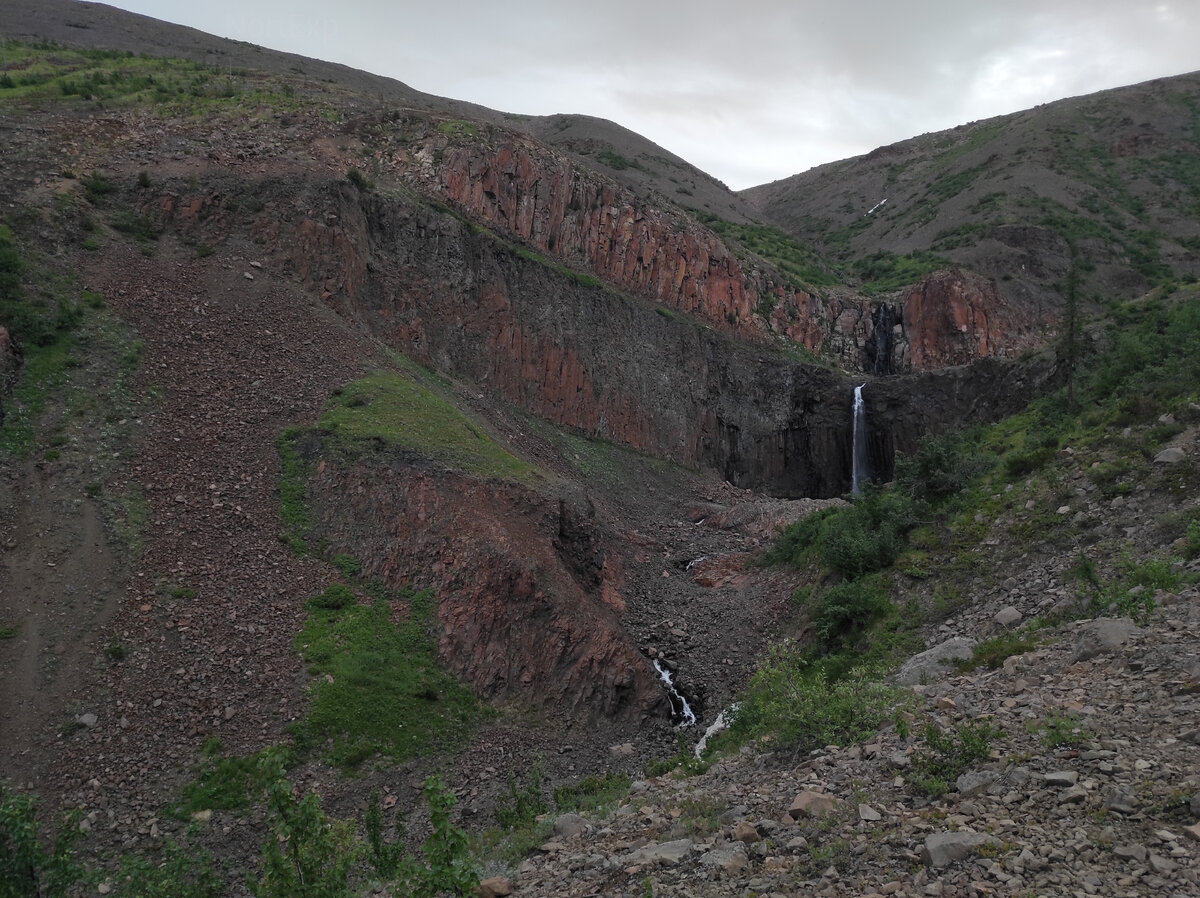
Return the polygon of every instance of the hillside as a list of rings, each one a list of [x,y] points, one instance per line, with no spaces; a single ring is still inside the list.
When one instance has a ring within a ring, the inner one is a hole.
[[[1200,107],[1200,72],[1061,101],[881,147],[864,156],[826,165],[740,194],[767,220],[804,243],[820,249],[845,272],[869,282],[905,258],[917,269],[949,264],[968,268],[996,282],[1006,303],[1057,315],[1075,247],[1081,295],[1094,303],[1112,297],[1131,298],[1164,281],[1195,279],[1200,232],[1195,213],[1200,187],[1197,165],[1197,111]]]
[[[1086,272],[1105,312],[1059,340],[1060,304],[1022,305],[982,239],[978,255],[928,269],[896,265],[876,281],[849,272],[875,249],[800,242],[713,179],[619,126],[574,115],[527,119],[420,94],[395,81],[215,38],[93,4],[18,2],[4,25],[0,189],[0,678],[0,881],[84,894],[75,871],[45,854],[60,811],[79,841],[59,857],[86,865],[88,894],[463,894],[494,873],[518,894],[985,893],[1186,893],[1196,885],[1194,732],[1197,615],[1197,306],[1185,259],[1145,295],[1119,291],[1124,263]],[[890,676],[911,655],[962,637],[989,673],[929,668],[906,686]],[[959,865],[921,858],[923,838],[968,829],[1000,835]],[[924,763],[966,732],[988,744],[963,762],[969,783]],[[699,734],[736,700],[744,709],[703,760],[690,757]],[[786,813],[802,788],[837,797],[833,817]],[[870,468],[863,494],[849,496],[856,440]],[[37,796],[43,848],[20,841],[35,816],[23,796]],[[856,435],[851,396],[863,384],[867,428]],[[1122,638],[1090,655],[1074,646],[1112,631]],[[1111,677],[1101,701],[1087,690],[1098,675]],[[685,700],[700,725],[680,729]]]

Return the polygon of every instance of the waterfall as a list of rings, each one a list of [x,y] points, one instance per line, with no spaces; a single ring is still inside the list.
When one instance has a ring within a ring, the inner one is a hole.
[[[869,477],[867,461],[865,407],[862,394],[865,383],[856,387],[854,391],[853,410],[852,453],[852,494],[859,494],[863,481]]]
[[[696,722],[696,717],[687,701],[674,686],[670,673],[655,659],[653,664],[666,688],[671,702],[673,712],[681,718],[678,725],[680,728],[693,726]]]

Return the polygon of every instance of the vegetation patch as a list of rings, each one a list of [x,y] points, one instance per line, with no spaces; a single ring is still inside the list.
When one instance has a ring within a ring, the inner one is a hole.
[[[278,749],[266,749],[251,756],[226,756],[222,754],[220,740],[211,736],[202,746],[202,759],[195,778],[184,786],[179,799],[170,809],[172,814],[182,819],[187,819],[197,812],[205,810],[239,810],[247,808],[262,794],[267,785],[267,779],[260,764],[267,753]]]
[[[981,641],[974,647],[972,658],[959,664],[959,671],[967,672],[983,667],[993,670],[1000,668],[1008,657],[1028,652],[1037,647],[1036,642],[1015,632],[1010,632]]]
[[[333,396],[315,427],[327,437],[325,445],[355,455],[377,451],[381,448],[403,450],[444,463],[453,468],[483,478],[529,482],[535,479],[535,469],[500,447],[476,424],[417,378],[392,371],[381,371],[345,386]]]
[[[853,262],[850,267],[852,273],[862,281],[861,290],[867,297],[901,289],[916,282],[925,275],[933,271],[950,267],[951,263],[943,257],[929,252],[921,251],[898,255],[889,251],[878,251]]]
[[[628,793],[630,781],[626,775],[609,771],[601,775],[586,777],[573,784],[569,784],[555,788],[554,793],[555,805],[560,812],[578,811],[588,813],[615,802]]]
[[[932,724],[926,725],[922,731],[924,746],[912,756],[911,770],[907,780],[911,789],[936,799],[949,790],[957,779],[978,761],[988,757],[992,740],[1000,734],[999,730],[987,722],[966,721],[949,730],[942,730]]]
[[[875,671],[856,669],[832,682],[821,667],[812,663],[807,652],[793,643],[785,643],[772,648],[753,676],[729,730],[718,735],[711,743],[715,751],[728,744],[738,745],[753,740],[764,740],[799,753],[827,745],[846,745],[869,737],[911,698],[908,694],[884,684]]]
[[[837,284],[839,280],[829,264],[814,251],[777,228],[761,225],[732,223],[708,213],[696,212],[698,220],[723,239],[741,247],[765,261],[797,286],[807,288]]]
[[[312,676],[309,710],[294,730],[298,750],[317,750],[333,764],[351,770],[376,753],[399,760],[462,744],[481,713],[474,693],[438,667],[433,633],[433,603],[429,592],[388,596],[381,592],[368,604],[346,601],[347,587],[337,585],[309,600],[309,615],[295,642]],[[392,614],[391,606],[399,602],[407,603],[407,613]]]
[[[581,286],[591,288],[599,288],[604,286],[602,281],[593,275],[577,271],[567,266],[551,260],[539,253],[518,244],[512,244],[511,248],[515,255],[536,263],[553,271],[561,276],[570,280]]]

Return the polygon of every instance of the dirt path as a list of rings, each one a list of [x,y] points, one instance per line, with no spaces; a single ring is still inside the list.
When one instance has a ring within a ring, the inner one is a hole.
[[[39,749],[51,743],[57,731],[72,727],[92,661],[102,658],[101,634],[118,603],[121,586],[119,560],[101,523],[101,513],[94,499],[82,496],[82,486],[67,465],[30,461],[0,482],[0,507],[3,511],[0,539],[0,622],[14,630],[14,635],[0,644],[0,722],[0,776],[22,783],[35,782],[40,764]]]

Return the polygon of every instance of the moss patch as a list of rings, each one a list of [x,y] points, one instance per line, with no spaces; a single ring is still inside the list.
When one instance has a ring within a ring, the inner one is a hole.
[[[529,483],[540,478],[535,469],[497,444],[476,424],[415,377],[392,371],[381,371],[346,386],[333,397],[316,426],[330,437],[326,445],[356,455],[383,447],[404,450],[441,462],[454,469],[480,477]]]
[[[341,601],[348,588],[338,585],[310,600],[306,624],[294,641],[314,678],[309,688],[311,700],[308,713],[294,728],[298,749],[320,751],[331,763],[350,770],[375,754],[385,755],[399,760],[462,744],[482,712],[472,692],[438,667],[432,629],[433,605],[429,592],[376,597],[369,605]]]

